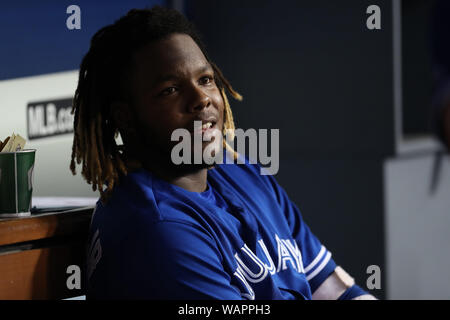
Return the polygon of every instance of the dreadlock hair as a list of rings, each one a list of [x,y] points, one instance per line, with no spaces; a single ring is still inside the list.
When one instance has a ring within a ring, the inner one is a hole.
[[[132,57],[133,53],[148,44],[165,38],[174,33],[187,34],[195,41],[214,70],[215,80],[224,101],[225,109],[223,133],[227,132],[233,138],[235,129],[232,112],[227,98],[226,90],[237,100],[242,100],[241,96],[233,89],[218,67],[209,59],[204,46],[194,26],[175,10],[156,6],[151,9],[133,9],[113,24],[103,27],[92,37],[90,48],[81,63],[77,88],[74,95],[72,111],[74,115],[74,133],[70,169],[75,176],[77,164],[82,164],[81,174],[92,187],[93,191],[99,190],[102,202],[106,202],[111,194],[114,187],[119,181],[119,177],[127,174],[129,169],[122,156],[123,145],[118,146],[115,140],[119,133],[119,129],[112,118],[111,105],[116,100],[130,99],[126,85],[129,76]],[[235,160],[238,154],[224,141],[224,147],[233,153]],[[117,79],[126,79],[121,82]]]

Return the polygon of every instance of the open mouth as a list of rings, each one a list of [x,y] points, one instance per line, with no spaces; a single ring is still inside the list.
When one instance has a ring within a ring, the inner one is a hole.
[[[217,122],[214,120],[201,120],[203,121],[197,120],[199,121],[194,121],[194,126],[192,132],[195,134],[201,134],[203,135],[207,133],[212,132],[212,130],[217,129]]]
[[[201,129],[202,133],[204,133],[209,130],[215,128],[216,124],[216,123],[212,121],[208,121],[208,122],[202,124]]]

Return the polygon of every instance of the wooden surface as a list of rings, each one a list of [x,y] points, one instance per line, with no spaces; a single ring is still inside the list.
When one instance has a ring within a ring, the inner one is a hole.
[[[85,294],[84,288],[69,290],[66,284],[67,278],[71,275],[66,273],[69,265],[80,266],[83,277],[88,231],[93,208],[60,213],[46,214],[21,218],[0,219],[0,299],[62,299]]]
[[[34,240],[78,233],[82,229],[89,225],[91,215],[92,215],[92,208],[87,208],[68,211],[61,213],[50,213],[39,215],[33,215],[29,217],[11,218],[4,218],[0,219],[0,246],[9,244]]]

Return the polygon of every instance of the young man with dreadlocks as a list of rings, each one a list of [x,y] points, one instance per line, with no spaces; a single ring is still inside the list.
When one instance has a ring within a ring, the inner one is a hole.
[[[193,27],[183,16],[174,10],[155,7],[150,10],[133,10],[113,24],[98,31],[92,39],[90,49],[82,61],[73,106],[75,131],[71,167],[73,174],[77,163],[82,165],[82,175],[101,196],[92,219],[86,281],[88,299],[330,299],[374,298],[355,285],[351,277],[332,260],[331,254],[310,231],[299,211],[273,177],[260,174],[260,167],[245,160],[244,164],[217,163],[213,166],[207,164],[175,165],[171,160],[171,151],[174,146],[171,135],[175,129],[184,128],[194,134],[194,121],[202,121],[204,132],[212,128],[223,132],[235,129],[226,93],[237,99],[242,99],[208,56],[203,45]],[[224,153],[235,160],[237,155],[224,142]],[[209,144],[220,143],[215,138],[202,143],[203,151]],[[115,143],[119,132],[123,142],[120,146]]]

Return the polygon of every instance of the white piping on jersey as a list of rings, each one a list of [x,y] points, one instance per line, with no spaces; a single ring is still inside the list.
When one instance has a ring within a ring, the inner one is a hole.
[[[308,281],[315,277],[327,264],[331,257],[331,253],[329,252],[328,251],[324,259],[320,265],[310,274],[306,276],[306,278]]]
[[[326,251],[326,248],[322,245],[320,250],[318,254],[314,260],[304,269],[304,272],[307,273],[315,267],[317,263],[321,260]]]

